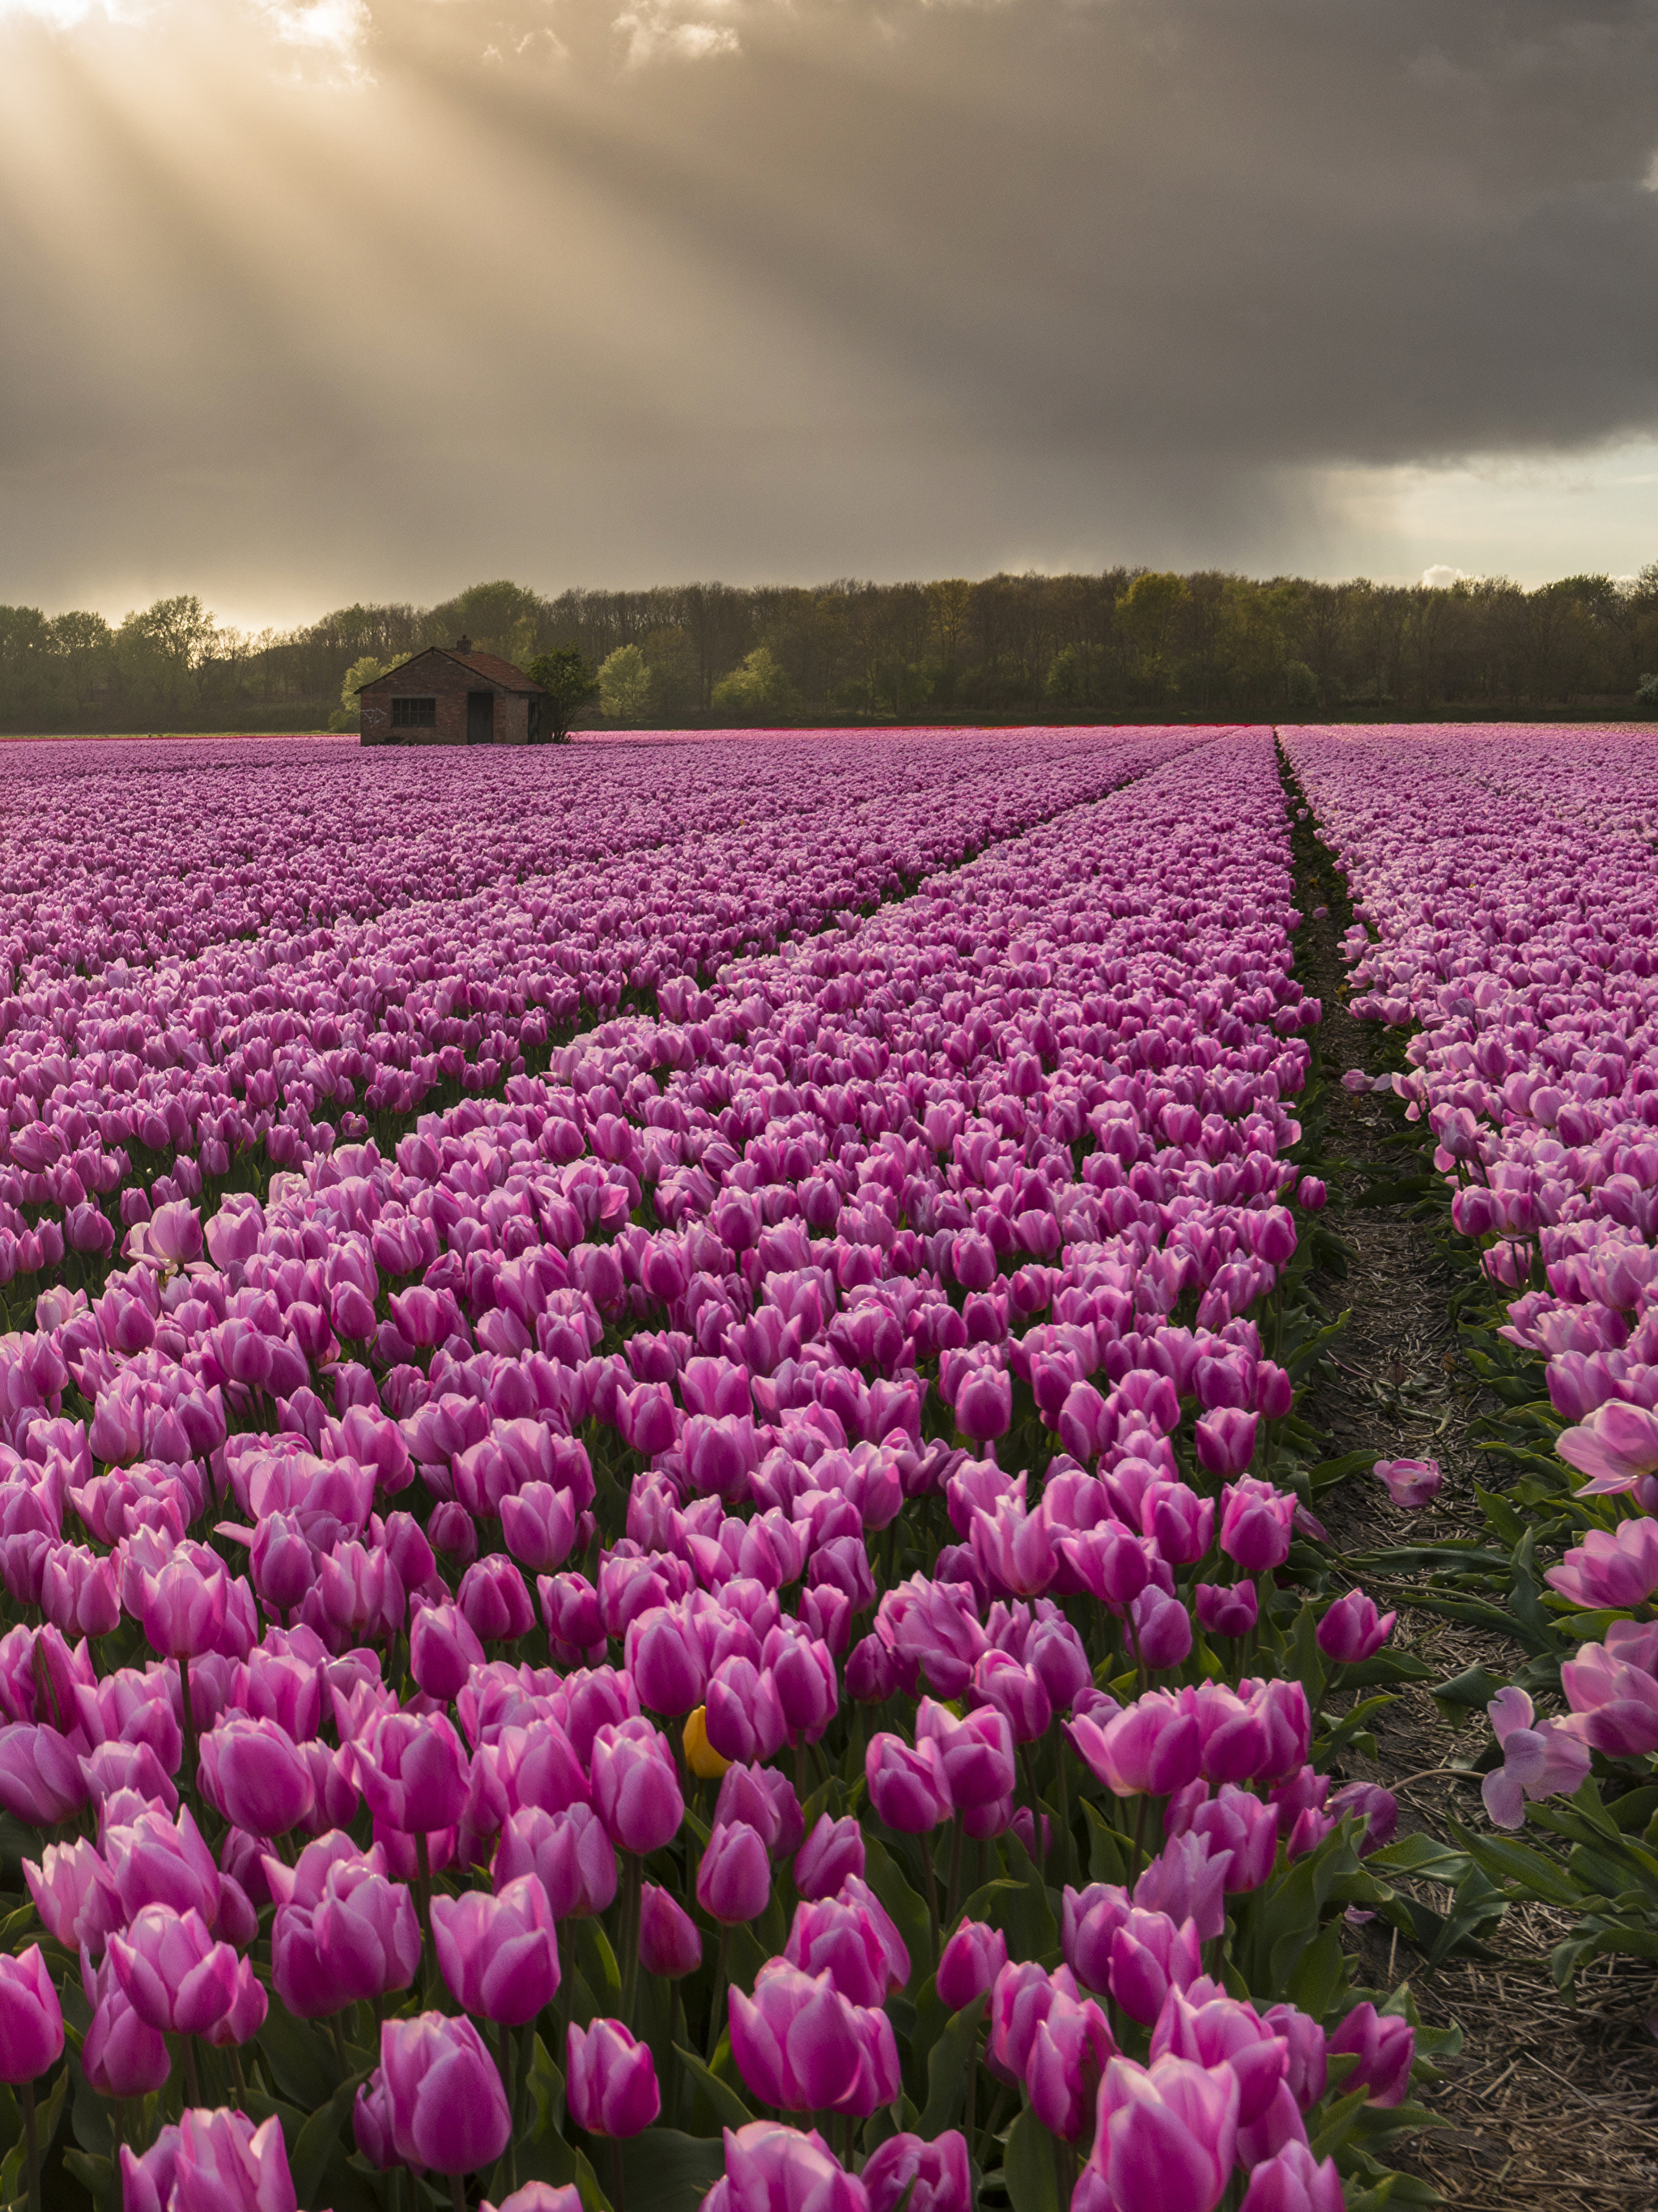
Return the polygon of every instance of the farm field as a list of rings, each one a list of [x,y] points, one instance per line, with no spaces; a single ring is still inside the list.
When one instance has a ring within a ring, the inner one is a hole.
[[[1658,975],[1650,738],[1592,732],[1230,727],[671,738],[452,755],[289,739],[8,747],[0,756],[0,2200],[162,2211],[495,2205],[500,2212],[1367,2212],[1383,2204],[1641,2206],[1658,2201]]]

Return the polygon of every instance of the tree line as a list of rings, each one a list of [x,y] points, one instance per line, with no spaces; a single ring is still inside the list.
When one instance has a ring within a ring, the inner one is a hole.
[[[165,599],[113,625],[100,614],[0,606],[0,727],[11,732],[355,726],[350,687],[432,644],[452,645],[460,636],[521,666],[560,650],[579,653],[594,686],[586,714],[623,724],[952,720],[1403,719],[1573,712],[1611,717],[1658,707],[1658,562],[1632,579],[1579,574],[1529,590],[1502,578],[1409,586],[1110,568],[1099,574],[1023,574],[892,584],[845,580],[815,587],[696,583],[635,591],[573,588],[551,598],[507,580],[475,585],[437,605],[354,604],[290,631],[250,635],[219,625],[195,594]]]

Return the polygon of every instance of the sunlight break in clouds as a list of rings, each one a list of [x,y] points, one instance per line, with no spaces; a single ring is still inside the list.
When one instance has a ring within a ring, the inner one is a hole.
[[[614,19],[614,28],[629,38],[627,58],[629,66],[640,66],[665,56],[689,61],[739,53],[741,46],[735,29],[701,20],[677,21],[671,0],[646,0],[646,4],[626,10]]]
[[[358,51],[371,25],[366,0],[260,0],[260,12],[283,43],[350,58]]]

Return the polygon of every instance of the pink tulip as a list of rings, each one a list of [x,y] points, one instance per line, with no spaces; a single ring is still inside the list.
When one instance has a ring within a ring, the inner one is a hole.
[[[410,1626],[410,1670],[421,1690],[444,1704],[452,1702],[465,1685],[473,1668],[484,1666],[487,1656],[477,1634],[457,1605],[447,1603],[416,1606]]]
[[[567,2094],[571,2118],[589,2134],[611,2138],[632,2136],[654,2124],[662,2105],[649,2045],[636,2041],[620,2021],[599,2017],[585,2030],[573,2023],[568,2032]]]
[[[684,1807],[677,1769],[664,1739],[650,1722],[641,1717],[601,1727],[593,1739],[592,1773],[594,1806],[616,1847],[642,1856],[663,1846],[677,1834],[683,1818]]]
[[[892,2212],[906,2200],[909,2212],[971,2212],[971,2174],[967,2141],[960,2130],[950,2130],[928,2142],[913,2134],[901,2133],[887,2137],[866,2160],[860,2177],[872,2212]]]
[[[54,2064],[64,2047],[64,2031],[60,2002],[38,1943],[15,1954],[0,1956],[0,2081],[13,2085],[31,2082]]]
[[[1369,2090],[1369,2104],[1389,2108],[1401,2104],[1408,2093],[1414,2052],[1414,2033],[1407,2021],[1396,2015],[1378,2014],[1372,2003],[1365,2002],[1353,2008],[1327,2040],[1329,2054],[1356,2053],[1360,2063],[1347,2075],[1342,2087],[1348,2093],[1362,2086]]]
[[[463,1576],[457,1595],[458,1608],[478,1639],[486,1644],[497,1641],[513,1642],[528,1632],[534,1624],[534,1608],[521,1573],[513,1562],[499,1553],[490,1553],[477,1561]]]
[[[85,1838],[46,1847],[39,1862],[23,1861],[24,1875],[41,1920],[56,1941],[72,1952],[84,1944],[94,1957],[102,1953],[106,1936],[125,1919],[119,1893],[100,1855]]]
[[[467,1758],[450,1723],[441,1715],[391,1712],[380,1714],[349,1747],[354,1778],[373,1815],[388,1826],[406,1832],[430,1832],[455,1826],[465,1806],[468,1777]]]
[[[760,1970],[751,1998],[737,1987],[730,1991],[732,2051],[742,2077],[757,2097],[778,2108],[796,2111],[839,2110],[865,2117],[898,2094],[897,2049],[886,2013],[853,2006],[835,1992],[828,1970],[809,1977],[783,1960],[773,1959]]]
[[[1224,1480],[1241,1476],[1253,1458],[1260,1416],[1230,1407],[1222,1407],[1199,1419],[1195,1425],[1195,1441],[1199,1462],[1212,1474]]]
[[[836,1991],[855,2006],[878,2006],[905,1987],[909,1978],[909,1956],[889,1922],[884,1929],[855,1900],[842,1897],[803,1903],[797,1907],[784,1956],[805,1974],[814,1976],[827,1970]]]
[[[880,1734],[870,1739],[865,1755],[865,1775],[871,1803],[877,1814],[887,1826],[905,1833],[926,1833],[949,1816],[950,1807],[938,1748],[932,1741],[921,1741],[912,1749],[894,1735]]]
[[[1195,1778],[1203,1753],[1198,1725],[1190,1709],[1169,1692],[1152,1690],[1101,1726],[1084,1717],[1068,1723],[1066,1732],[1090,1770],[1117,1796],[1164,1796]]]
[[[173,2062],[163,2034],[140,2020],[106,1965],[95,1986],[86,1991],[94,2008],[80,2054],[82,2068],[90,2086],[100,2095],[117,2097],[144,2096],[163,2087],[172,2073]]]
[[[447,1984],[466,2011],[488,2020],[519,2026],[534,2018],[555,1996],[560,1983],[560,1966],[553,1915],[546,1893],[535,1874],[526,1874],[510,1881],[494,1894],[472,1890],[458,1898],[434,1897],[431,1903],[432,1931],[440,1967]]]
[[[198,1913],[191,1910],[181,1915],[166,1905],[150,1905],[137,1913],[125,1931],[111,1936],[109,1953],[121,1987],[140,2019],[153,2028],[187,2034],[207,2034],[231,2009],[239,1993],[239,1960],[228,1943],[214,1942]]]
[[[740,1820],[715,1826],[699,1864],[696,1886],[697,1900],[711,1917],[728,1926],[752,1921],[763,1911],[771,1893],[771,1869],[766,1842],[755,1828]]]
[[[0,1808],[27,1825],[43,1829],[55,1826],[77,1811],[88,1801],[86,1784],[74,1751],[56,1729],[21,1723],[0,1728]]]
[[[1224,1496],[1219,1544],[1222,1552],[1238,1564],[1247,1574],[1256,1575],[1280,1566],[1288,1557],[1297,1502],[1293,1493],[1279,1492],[1269,1483],[1245,1478],[1228,1486]]]
[[[127,1821],[113,1821],[104,1829],[103,1854],[129,1919],[152,1902],[167,1905],[182,1912],[195,1909],[207,1925],[213,1925],[220,1908],[222,1885],[219,1870],[187,1807],[181,1807],[173,1823],[158,1810],[146,1809]]]
[[[294,1870],[271,1869],[271,1887],[279,1904],[271,1931],[272,1981],[287,2009],[303,2018],[324,2018],[352,2002],[379,1998],[411,1985],[420,1965],[422,1942],[410,1890],[388,1881],[378,1850],[360,1856],[344,1834],[335,1834],[307,1847]]]
[[[1064,2141],[1074,2143],[1092,2124],[1096,2098],[1102,2072],[1116,2047],[1102,2011],[1091,1999],[1076,1999],[1060,1992],[1036,2028],[1026,2062],[1024,2083],[1033,2109],[1044,2126]]]
[[[497,2069],[471,2020],[428,2012],[410,2019],[386,2021],[380,2030],[380,2070],[391,2142],[398,2160],[454,2177],[491,2165],[503,2152],[511,2136],[512,2120]]]
[[[862,1875],[865,1868],[862,1834],[856,1820],[850,1816],[836,1820],[827,1813],[822,1814],[795,1857],[793,1870],[796,1889],[802,1899],[811,1901],[835,1894],[847,1875]]]
[[[963,1920],[944,1946],[937,1969],[936,1989],[941,2001],[953,2014],[989,1992],[1007,1960],[1006,1941],[1001,1931],[983,1923]]]
[[[1378,1460],[1373,1471],[1387,1489],[1394,1504],[1410,1510],[1432,1502],[1442,1487],[1443,1477],[1436,1462],[1397,1459],[1390,1461]]]
[[[639,1955],[644,1971],[677,1980],[695,1971],[701,1962],[702,1943],[695,1925],[664,1888],[647,1883],[641,1893]]]
[[[1487,1708],[1505,1763],[1483,1778],[1482,1796],[1488,1814],[1497,1825],[1513,1828],[1523,1825],[1525,1801],[1574,1792],[1588,1773],[1589,1747],[1558,1720],[1546,1719],[1533,1726],[1533,1708],[1529,1696],[1512,1684],[1500,1691]]]
[[[874,2212],[863,2181],[846,2173],[816,2130],[804,2131],[772,2121],[757,2121],[725,2133],[726,2171],[703,2201],[703,2212]],[[919,2207],[919,2212],[962,2212],[953,2201]]]
[[[555,1814],[533,1805],[511,1814],[503,1826],[493,1863],[492,1878],[498,1890],[525,1874],[535,1874],[546,1892],[555,1920],[592,1917],[606,1910],[616,1893],[617,1878],[616,1851],[600,1817],[588,1806],[578,1803]]]
[[[1193,1983],[1191,1999],[1177,1986],[1171,1988],[1154,2027],[1151,2046],[1151,2062],[1169,2053],[1206,2067],[1230,2064],[1239,2082],[1239,2124],[1250,2126],[1264,2115],[1289,2071],[1290,2048],[1248,2005],[1218,1993],[1212,1984]]]
[[[1253,1583],[1246,1581],[1234,1585],[1197,1584],[1194,1594],[1194,1607],[1199,1622],[1206,1633],[1236,1638],[1247,1634],[1256,1624],[1259,1611],[1258,1596]]]
[[[1090,2160],[1104,2184],[1115,2212],[1215,2212],[1230,2174],[1237,2127],[1238,2083],[1229,2067],[1207,2069],[1183,2059],[1164,2057],[1147,2070],[1122,2057],[1109,2062],[1102,2081],[1095,2146]]]
[[[310,1813],[316,1793],[310,1769],[301,1752],[277,1722],[231,1712],[201,1741],[201,1769],[205,1793],[236,1827],[263,1838],[285,1833]]]
[[[1379,1618],[1373,1602],[1360,1590],[1353,1590],[1327,1608],[1317,1626],[1316,1643],[1325,1656],[1339,1664],[1358,1664],[1374,1656],[1386,1644],[1398,1615],[1394,1611]]]

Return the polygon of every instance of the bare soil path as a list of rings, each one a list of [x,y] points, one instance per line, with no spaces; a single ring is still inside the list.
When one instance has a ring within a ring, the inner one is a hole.
[[[1532,1905],[1512,1909],[1485,1944],[1485,1960],[1458,1958],[1431,1970],[1382,1921],[1353,1931],[1371,1980],[1388,1984],[1408,1973],[1425,2022],[1461,2024],[1465,2046],[1428,2100],[1450,2125],[1421,2137],[1405,2163],[1468,2212],[1653,2212],[1658,2206],[1658,2043],[1643,2022],[1658,2010],[1658,1976],[1636,1960],[1598,1960],[1580,1978],[1576,2007],[1555,1991],[1546,1959],[1570,1926],[1568,1917]],[[1393,1506],[1381,1485],[1361,1474],[1329,1494],[1322,1516],[1337,1547],[1354,1555],[1399,1542],[1482,1533],[1473,1484],[1502,1478],[1469,1433],[1487,1401],[1460,1353],[1448,1303],[1459,1279],[1427,1228],[1400,1206],[1342,1207],[1333,1224],[1355,1252],[1350,1277],[1328,1294],[1351,1318],[1309,1401],[1312,1417],[1332,1434],[1331,1452],[1437,1459],[1447,1480],[1435,1506],[1411,1514]],[[1327,904],[1332,915],[1306,921],[1308,981],[1324,999],[1319,1042],[1328,1083],[1328,1153],[1351,1164],[1334,1178],[1332,1197],[1350,1200],[1370,1182],[1401,1173],[1400,1152],[1386,1140],[1405,1125],[1392,1097],[1340,1089],[1343,1070],[1384,1065],[1377,1030],[1352,1018],[1341,998],[1342,886],[1319,848],[1302,840],[1301,904],[1309,917]],[[1446,1769],[1479,1753],[1484,1720],[1454,1729],[1425,1686],[1408,1686],[1376,1728],[1377,1758],[1351,1761],[1348,1772],[1387,1784],[1400,1796],[1400,1828],[1446,1835],[1446,1816],[1484,1826],[1477,1781]],[[1520,1655],[1497,1635],[1403,1607],[1395,1642],[1430,1663],[1439,1682],[1478,1662],[1504,1673]]]

